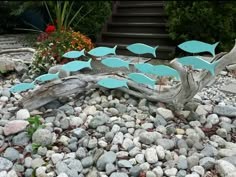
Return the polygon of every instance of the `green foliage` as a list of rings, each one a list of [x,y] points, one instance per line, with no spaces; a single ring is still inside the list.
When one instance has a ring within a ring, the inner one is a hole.
[[[78,23],[73,24],[73,29],[77,31],[77,30],[93,39],[95,39],[98,33],[100,32],[106,21],[110,16],[112,11],[111,12],[112,6],[112,1],[106,1],[108,0],[104,1],[76,1],[74,8],[76,9],[81,6],[83,6],[83,8],[79,14],[78,16],[81,17],[81,21]],[[86,13],[90,11],[91,11],[89,14]],[[86,16],[83,15],[87,14]]]
[[[37,129],[41,128],[43,128],[46,126],[42,125],[42,124],[39,119],[40,117],[36,115],[36,116],[31,117],[26,120],[29,122],[29,127],[27,128],[27,132],[30,138],[31,136],[31,139],[33,134]]]
[[[210,43],[214,43],[220,40],[219,50],[229,50],[233,46],[236,35],[236,1],[232,1],[221,3],[218,1],[165,1],[165,9],[168,16],[169,33],[172,39],[176,41],[177,44],[181,43],[187,40],[198,40]]]

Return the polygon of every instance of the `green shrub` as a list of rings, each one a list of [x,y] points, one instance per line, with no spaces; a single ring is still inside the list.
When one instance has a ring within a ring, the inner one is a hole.
[[[75,5],[73,6],[76,8],[83,6],[83,7],[81,10],[80,17],[82,17],[88,12],[90,12],[83,18],[81,20],[78,24],[72,24],[75,26],[72,26],[74,30],[77,30],[89,37],[94,41],[98,33],[100,32],[106,21],[109,17],[111,15],[112,5],[112,1],[76,1]]]
[[[229,50],[234,44],[234,40],[236,37],[236,1],[233,1],[221,3],[218,1],[165,1],[165,8],[168,18],[168,24],[170,37],[178,44],[183,42],[187,40],[198,40],[210,43],[214,43],[220,41],[219,47],[217,49],[225,51]]]

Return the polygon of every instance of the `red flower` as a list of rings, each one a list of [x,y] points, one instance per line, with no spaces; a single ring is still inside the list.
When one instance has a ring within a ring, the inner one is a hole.
[[[46,29],[45,28],[45,32],[49,33],[48,34],[55,31],[56,30],[55,26],[51,25],[48,25]]]

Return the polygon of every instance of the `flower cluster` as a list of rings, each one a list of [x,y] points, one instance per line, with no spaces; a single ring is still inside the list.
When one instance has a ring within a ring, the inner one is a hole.
[[[84,35],[79,32],[76,32],[71,29],[63,30],[65,29],[57,30],[56,30],[55,26],[49,25],[46,29],[44,33],[40,33],[42,34],[37,38],[37,48],[33,63],[34,68],[37,68],[38,71],[43,72],[47,72],[47,71],[52,65],[59,64],[64,64],[73,60],[75,60],[72,58],[70,59],[62,57],[66,52],[74,50],[80,50],[85,49],[85,52],[87,52],[93,48],[95,48],[94,47],[90,39]]]

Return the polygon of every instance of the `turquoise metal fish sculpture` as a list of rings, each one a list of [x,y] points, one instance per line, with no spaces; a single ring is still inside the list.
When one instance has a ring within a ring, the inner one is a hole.
[[[47,74],[44,74],[36,78],[35,79],[33,82],[34,83],[38,81],[42,82],[51,81],[49,80],[59,79],[59,73],[53,74],[49,74],[51,73]]]
[[[79,58],[81,56],[85,56],[84,51],[86,50],[84,49],[80,51],[72,51],[66,52],[63,56],[63,57],[68,58]]]
[[[127,75],[129,76],[128,77],[134,81],[138,83],[151,85],[153,88],[154,88],[156,81],[150,78],[142,73],[131,73]]]
[[[158,47],[159,46],[154,47],[154,48],[148,45],[141,43],[135,43],[133,44],[132,44],[126,47],[127,49],[133,53],[140,55],[140,54],[144,54],[149,53],[153,55],[155,58],[156,56],[156,50]]]
[[[180,80],[180,76],[178,72],[176,72],[178,71],[168,66],[162,65],[156,65],[154,66],[153,67],[152,74],[154,74],[160,76],[172,76],[176,77],[177,80]]]
[[[149,74],[153,74],[153,65],[148,63],[142,63],[138,64],[134,64],[135,68],[142,72]]]
[[[88,54],[98,57],[101,57],[109,54],[113,54],[116,55],[116,50],[117,46],[117,45],[113,47],[115,48],[103,47],[97,47],[89,51]]]
[[[103,64],[107,66],[112,68],[125,67],[128,69],[129,69],[129,65],[130,63],[129,61],[125,61],[119,58],[108,58],[104,59],[100,62]]]
[[[119,80],[112,78],[106,78],[104,79],[103,79],[97,82],[97,84],[106,88],[112,89],[121,87],[125,87],[128,88],[127,81],[128,80]]]
[[[205,69],[209,71],[213,76],[215,73],[215,67],[217,63],[218,62],[210,63],[204,60],[199,57],[192,56],[188,56],[186,57],[178,58],[177,61],[183,65],[188,66],[192,66],[196,69]]]
[[[189,40],[191,41],[187,41],[178,45],[179,48],[185,51],[190,53],[194,53],[209,52],[214,56],[215,56],[215,50],[216,46],[220,43],[218,42],[217,42],[214,44],[210,44],[203,42],[195,40]]]
[[[92,69],[91,64],[92,59],[88,59],[90,60],[86,62],[84,61],[72,61],[68,63],[63,65],[61,69],[64,69],[62,70],[73,72],[78,71],[84,68],[88,68]]]
[[[36,86],[32,83],[20,83],[15,85],[8,90],[11,92],[22,92],[30,89],[34,89],[35,87]]]

